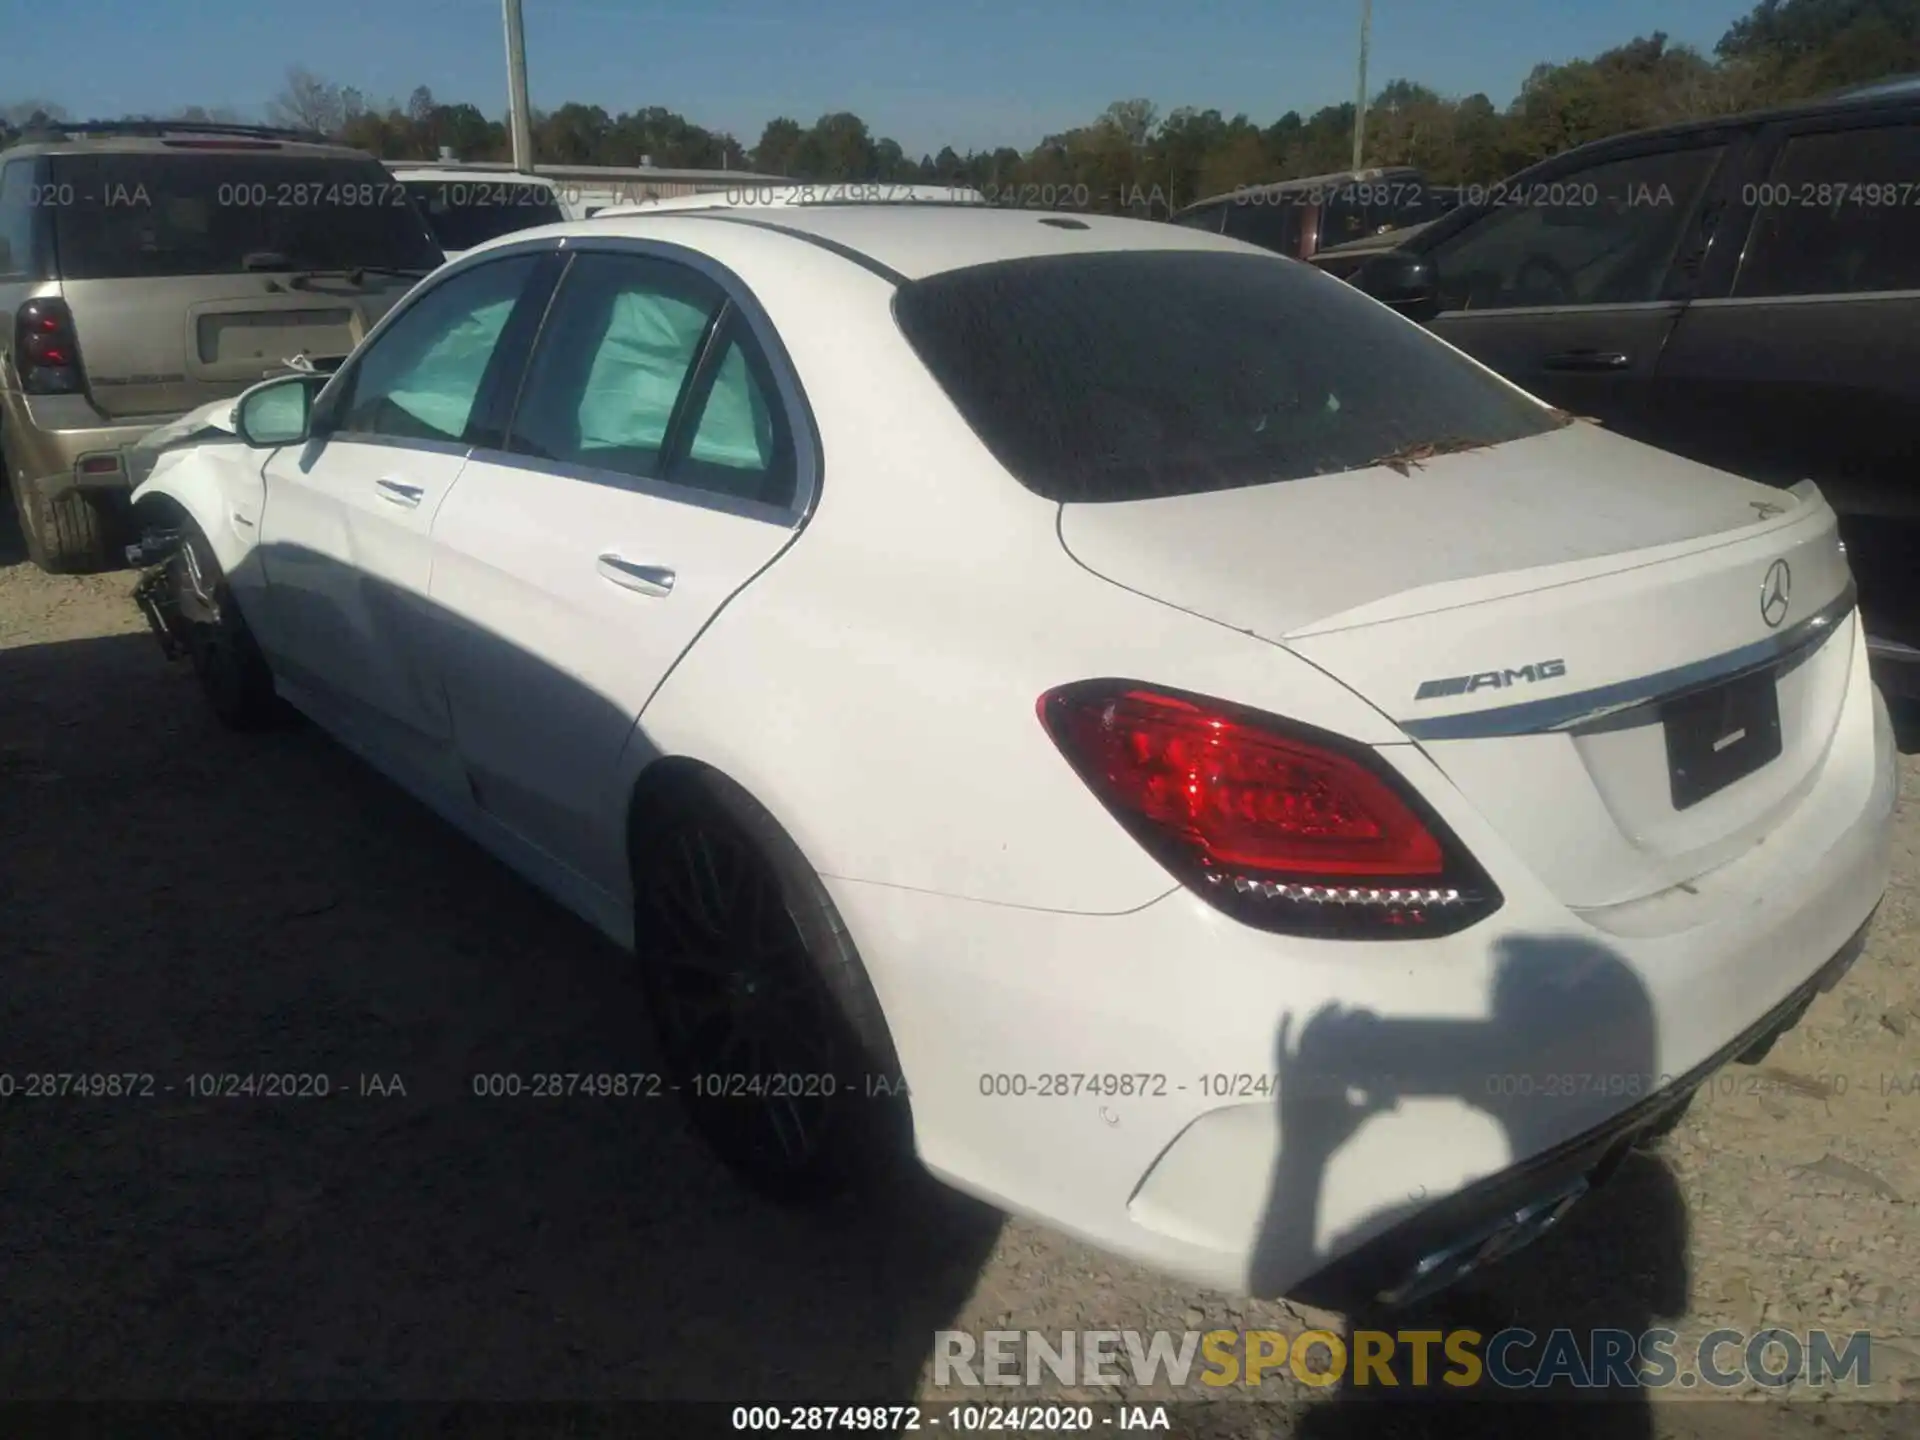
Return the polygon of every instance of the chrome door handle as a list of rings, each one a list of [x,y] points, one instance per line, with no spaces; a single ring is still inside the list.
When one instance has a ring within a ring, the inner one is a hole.
[[[665,597],[671,593],[676,579],[675,570],[666,567],[640,564],[628,561],[615,552],[598,556],[597,569],[602,577],[613,583],[642,594],[655,597]]]
[[[411,508],[419,504],[425,493],[422,487],[391,479],[384,478],[377,481],[376,485],[383,499]]]

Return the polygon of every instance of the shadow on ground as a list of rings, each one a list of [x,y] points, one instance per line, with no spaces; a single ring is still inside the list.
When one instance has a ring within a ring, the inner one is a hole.
[[[190,680],[142,634],[0,651],[0,1025],[14,1095],[0,1110],[1,1392],[12,1398],[831,1398],[896,1403],[911,1396],[931,1338],[965,1302],[999,1230],[999,1217],[925,1180],[874,1203],[803,1216],[749,1197],[692,1140],[670,1098],[482,1098],[475,1076],[646,1072],[656,1068],[626,958],[309,727],[239,738],[215,725]],[[196,1076],[269,1075],[325,1098],[214,1098]],[[130,1093],[26,1099],[28,1076],[127,1077],[81,1083]]]

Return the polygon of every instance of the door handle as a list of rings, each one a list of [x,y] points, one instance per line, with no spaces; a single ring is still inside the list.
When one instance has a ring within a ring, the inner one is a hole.
[[[396,480],[383,478],[375,483],[383,499],[410,508],[417,506],[421,501],[425,493],[422,487]]]
[[[633,563],[614,553],[598,556],[597,569],[600,575],[611,582],[638,593],[658,598],[671,594],[676,578],[675,570],[666,567]]]
[[[1572,350],[1547,356],[1542,362],[1543,368],[1551,371],[1574,372],[1605,372],[1626,369],[1631,365],[1631,357],[1625,353],[1590,350]]]

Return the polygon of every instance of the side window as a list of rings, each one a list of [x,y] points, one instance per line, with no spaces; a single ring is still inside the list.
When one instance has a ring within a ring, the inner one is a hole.
[[[28,273],[33,264],[33,230],[34,212],[32,190],[33,165],[31,161],[14,161],[0,168],[0,275]]]
[[[1293,192],[1268,192],[1252,191],[1227,205],[1224,232],[1226,236],[1290,256],[1298,254],[1302,212],[1301,197]]]
[[[714,493],[781,506],[793,503],[796,471],[791,438],[778,409],[777,394],[765,361],[735,316],[705,396],[699,400],[685,455],[668,470],[669,480]]]
[[[715,285],[686,267],[639,257],[587,252],[574,258],[553,302],[523,388],[506,448],[514,452],[644,478],[660,478],[664,448],[680,397],[724,296]]]
[[[1920,289],[1920,197],[1913,192],[1920,173],[1920,124],[1910,124],[1797,136],[1785,143],[1768,179],[1747,196],[1756,206],[1756,221],[1733,292],[1739,296],[1778,296]]]
[[[1213,205],[1202,209],[1193,211],[1174,217],[1173,223],[1185,227],[1220,234],[1225,206],[1221,205]]]
[[[440,284],[407,308],[358,362],[336,431],[402,440],[460,441],[465,435],[475,402],[503,329],[540,257],[529,253],[483,265]]]
[[[1500,207],[1434,249],[1442,309],[1477,310],[1534,306],[1624,304],[1657,300],[1724,149],[1712,146],[1650,154],[1599,164],[1546,181],[1510,187]]]

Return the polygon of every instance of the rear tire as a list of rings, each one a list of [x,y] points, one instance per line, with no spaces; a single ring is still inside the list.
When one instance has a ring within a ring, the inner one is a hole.
[[[751,1188],[783,1203],[816,1202],[887,1179],[911,1153],[911,1125],[898,1063],[874,992],[844,924],[817,875],[774,819],[741,788],[712,771],[678,775],[636,815],[632,843],[636,958],[666,1068],[694,1128],[713,1152]]]
[[[48,574],[90,573],[117,568],[111,553],[112,526],[106,508],[85,492],[72,489],[54,499],[49,496],[43,483],[14,471],[8,477],[20,529],[32,563]]]
[[[203,533],[189,525],[180,547],[167,562],[182,639],[201,688],[216,716],[231,729],[253,732],[279,724],[287,713],[276,692],[272,672],[248,626]]]

